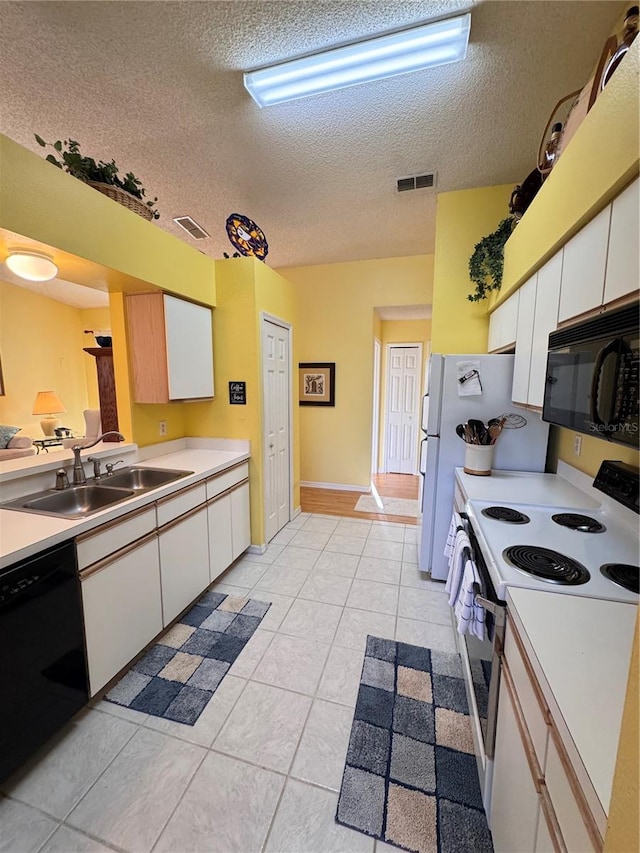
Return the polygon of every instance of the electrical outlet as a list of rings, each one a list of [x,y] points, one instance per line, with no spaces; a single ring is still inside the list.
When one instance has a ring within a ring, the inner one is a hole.
[[[166,420],[160,420],[159,423],[159,435],[162,436],[166,436],[167,432],[167,424]]]
[[[581,454],[582,436],[578,435],[575,435],[574,440],[574,455],[578,456]]]

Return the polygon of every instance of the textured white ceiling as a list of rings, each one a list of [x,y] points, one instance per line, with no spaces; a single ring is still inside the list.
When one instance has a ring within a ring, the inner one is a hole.
[[[438,192],[521,181],[534,166],[539,139],[555,101],[585,82],[624,3],[563,0],[492,0],[477,5],[461,0],[377,0],[225,2],[101,2],[0,2],[0,131],[38,153],[34,131],[48,140],[78,138],[86,155],[116,161],[124,171],[132,169],[159,203],[159,226],[215,258],[232,251],[223,226],[230,212],[246,213],[262,227],[270,243],[269,266],[282,267],[434,252],[435,190],[396,193],[396,177],[437,170]],[[472,7],[472,29],[467,61],[260,110],[242,86],[242,71],[339,43],[423,21]],[[188,213],[212,235],[210,239],[195,242],[170,220]]]
[[[432,309],[431,305],[403,305],[399,306],[386,306],[378,307],[374,309],[379,318],[383,321],[412,320],[421,320],[430,319],[432,315]]]

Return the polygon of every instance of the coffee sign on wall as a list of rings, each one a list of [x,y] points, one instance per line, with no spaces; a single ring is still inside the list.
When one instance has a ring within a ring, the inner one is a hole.
[[[232,405],[246,405],[246,381],[229,381],[229,403]]]

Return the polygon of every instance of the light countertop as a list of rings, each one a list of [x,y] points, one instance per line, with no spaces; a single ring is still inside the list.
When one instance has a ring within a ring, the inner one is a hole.
[[[507,601],[525,632],[523,639],[538,661],[532,660],[535,669],[541,668],[544,678],[540,686],[544,693],[550,691],[567,727],[604,810],[608,814],[610,801],[636,621],[638,610],[637,605],[515,588],[509,588]]]
[[[511,471],[493,470],[490,476],[480,476],[467,474],[462,468],[456,468],[455,473],[457,481],[467,500],[480,500],[511,504],[515,503],[593,509],[599,506],[598,502],[564,478],[556,474]]]
[[[81,519],[67,519],[10,510],[0,508],[0,568],[33,555],[44,549],[63,541],[73,538],[89,530],[201,480],[221,472],[249,458],[250,453],[245,451],[206,449],[182,449],[175,452],[151,458],[146,458],[141,462],[127,461],[131,464],[153,467],[185,470],[193,473],[179,480],[134,496],[127,500]]]

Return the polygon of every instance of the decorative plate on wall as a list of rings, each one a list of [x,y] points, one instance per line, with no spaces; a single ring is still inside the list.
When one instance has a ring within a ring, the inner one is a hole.
[[[226,221],[226,230],[231,243],[242,255],[255,257],[264,261],[268,252],[268,243],[264,233],[257,224],[247,217],[233,212]]]

